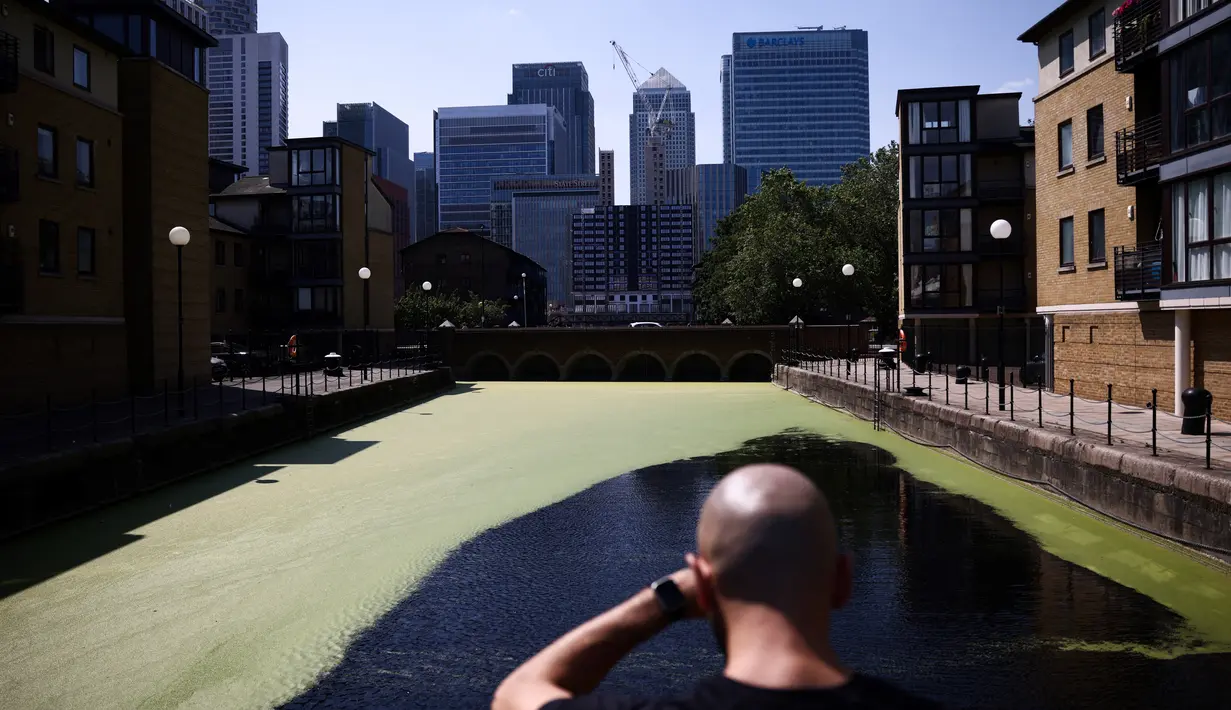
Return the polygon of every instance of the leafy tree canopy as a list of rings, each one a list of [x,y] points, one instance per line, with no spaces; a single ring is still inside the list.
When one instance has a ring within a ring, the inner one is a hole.
[[[477,295],[469,294],[464,297],[455,292],[427,292],[417,289],[411,289],[395,304],[395,313],[400,325],[411,330],[435,328],[447,319],[457,327],[501,326],[508,325],[505,321],[508,304],[501,300],[481,300]]]

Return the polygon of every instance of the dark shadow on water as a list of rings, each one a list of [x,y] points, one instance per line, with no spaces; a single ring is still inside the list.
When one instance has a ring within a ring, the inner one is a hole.
[[[682,564],[682,553],[692,548],[696,516],[707,493],[723,474],[744,463],[774,461],[796,465],[826,490],[839,525],[842,547],[854,554],[857,573],[855,598],[834,620],[833,639],[848,664],[960,707],[1081,708],[1223,707],[1227,655],[1154,660],[1138,654],[1062,651],[1060,641],[1154,645],[1174,641],[1184,621],[1145,596],[1044,552],[1035,541],[981,503],[917,481],[896,467],[893,455],[872,446],[831,441],[805,432],[788,431],[716,456],[668,463],[628,473],[486,532],[460,546],[422,582],[416,591],[354,640],[340,665],[285,707],[485,708],[496,685],[515,666],[564,632]],[[635,694],[683,692],[698,676],[721,671],[722,659],[704,622],[691,622],[671,628],[624,660],[604,683],[605,690]]]

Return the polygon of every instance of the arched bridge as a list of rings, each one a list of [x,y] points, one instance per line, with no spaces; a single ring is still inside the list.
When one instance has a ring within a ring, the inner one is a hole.
[[[781,350],[789,346],[791,335],[788,326],[690,326],[655,328],[567,328],[469,329],[436,333],[444,359],[458,379],[488,380],[675,381],[769,381],[773,362]],[[811,339],[820,340],[814,331]],[[837,333],[830,334],[837,343]]]

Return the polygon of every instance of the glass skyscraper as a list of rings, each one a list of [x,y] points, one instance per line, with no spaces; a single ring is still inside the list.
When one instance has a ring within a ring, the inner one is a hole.
[[[659,131],[665,131],[663,146],[665,150],[664,163],[666,171],[696,165],[695,117],[691,104],[691,95],[686,86],[664,68],[660,68],[656,73],[640,85],[633,95],[633,112],[629,117],[630,157],[630,199],[634,205],[649,204],[656,195],[647,163],[647,149],[651,118],[662,105],[661,119],[669,123]]]
[[[751,191],[759,187],[761,172],[784,167],[791,168],[796,178],[812,184],[836,183],[841,177],[841,167],[870,154],[868,39],[867,31],[841,29],[759,33],[734,33],[731,54],[723,58],[724,160],[746,167]]]
[[[269,175],[269,148],[286,144],[289,130],[289,48],[281,33],[254,33],[219,37],[219,45],[207,51],[207,85],[209,89],[209,153],[211,157],[246,166],[248,174]]]
[[[514,64],[512,70],[512,92],[508,96],[508,105],[544,104],[554,107],[560,112],[569,136],[569,164],[560,166],[557,172],[571,174],[595,174],[595,134],[594,101],[589,89],[589,76],[582,62],[565,62],[564,63]]]
[[[419,241],[438,232],[436,175],[434,154],[430,152],[418,152],[413,154],[413,162],[415,174],[414,197],[415,204],[412,231],[412,241]]]
[[[328,137],[340,137],[362,146],[376,153],[374,173],[395,183],[409,191],[414,189],[414,168],[410,158],[408,125],[376,103],[337,104],[336,111],[337,120],[323,122],[323,136]]]
[[[557,173],[557,166],[566,165],[568,158],[568,139],[561,115],[557,110],[544,104],[442,108],[435,112],[434,123],[439,228],[443,230],[459,227],[492,239],[491,190],[493,179],[517,175],[551,175]]]
[[[550,303],[565,304],[572,290],[572,216],[580,210],[597,206],[600,200],[599,178],[593,174],[541,176],[534,175],[500,178],[492,180],[492,240],[507,246],[541,264],[547,271],[547,298]]]
[[[257,32],[257,0],[196,0],[196,4],[202,7],[208,14],[208,31],[216,37],[228,35],[248,34]]]
[[[747,171],[741,166],[728,163],[720,164],[706,164],[670,171],[668,175],[668,201],[673,204],[689,204],[693,206],[694,218],[693,261],[698,263],[702,255],[712,249],[718,222],[740,206],[748,193]]]

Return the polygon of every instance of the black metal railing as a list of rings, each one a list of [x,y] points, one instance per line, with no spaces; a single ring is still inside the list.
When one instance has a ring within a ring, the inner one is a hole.
[[[1162,0],[1126,0],[1113,14],[1113,38],[1117,71],[1129,71],[1152,50],[1156,48],[1163,29]]]
[[[1007,288],[1005,289],[982,289],[975,292],[974,297],[974,305],[978,311],[986,313],[996,313],[1002,305],[1006,313],[1019,313],[1026,309],[1026,294],[1024,290],[1019,288]]]
[[[1116,300],[1121,301],[1158,300],[1162,278],[1162,242],[1153,242],[1129,247],[1118,246],[1114,248],[1114,276]]]
[[[18,152],[14,148],[0,143],[0,204],[15,202],[20,198],[20,173]]]
[[[19,39],[5,32],[0,32],[0,93],[12,93],[17,91],[19,55]]]
[[[1005,200],[1022,199],[1024,186],[1023,180],[981,180],[976,185],[976,194],[979,199],[986,200]]]
[[[1023,238],[1016,234],[1004,239],[996,239],[990,234],[980,234],[976,236],[976,251],[982,255],[1014,255],[1022,253],[1023,247]]]
[[[1140,120],[1133,127],[1116,131],[1115,138],[1117,177],[1118,184],[1125,185],[1135,184],[1152,176],[1164,154],[1162,119],[1160,115]]]

